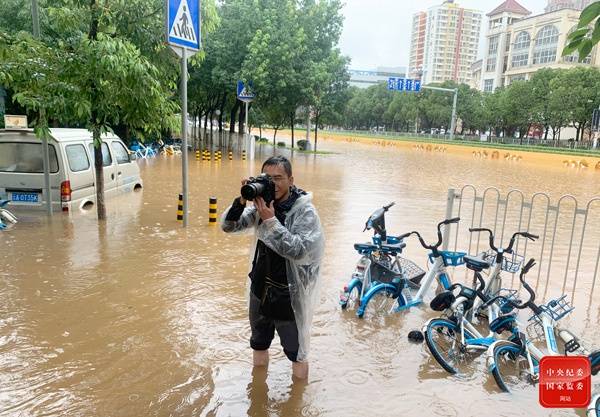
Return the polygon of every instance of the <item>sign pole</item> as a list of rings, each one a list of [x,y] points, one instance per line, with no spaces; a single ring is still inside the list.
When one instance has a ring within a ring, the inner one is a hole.
[[[450,140],[454,140],[455,131],[456,125],[456,121],[457,101],[458,89],[454,89],[454,93],[453,104],[452,114],[450,132]]]
[[[184,46],[182,49],[181,70],[181,89],[182,111],[182,183],[183,205],[183,227],[186,228],[188,224],[188,150],[187,143],[188,145],[187,134],[188,127],[187,118],[187,50]]]

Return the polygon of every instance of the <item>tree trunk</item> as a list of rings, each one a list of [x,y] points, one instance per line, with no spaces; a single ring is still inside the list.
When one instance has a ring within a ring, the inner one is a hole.
[[[97,87],[93,73],[90,82],[91,114],[91,118],[90,122],[93,127],[94,155],[96,178],[96,201],[98,220],[106,220],[106,211],[104,199],[103,159],[102,157],[100,127],[97,123]],[[91,16],[90,29],[88,35],[88,39],[93,42],[97,41],[98,28],[99,24],[99,14],[98,7],[95,0],[90,0],[90,6]]]
[[[224,111],[227,94],[223,92],[219,106],[219,111],[220,111],[218,120],[219,132],[222,133],[223,131],[223,123]]]
[[[235,133],[235,130],[236,116],[239,108],[240,102],[237,98],[231,110],[230,115],[230,133]]]
[[[274,130],[273,141],[273,145],[275,148],[276,144],[276,135],[279,128],[279,126],[277,126]]]
[[[294,136],[294,125],[295,113],[291,111],[290,116],[291,135],[291,147],[294,148],[295,139]]]
[[[314,136],[314,150],[316,153],[317,149],[318,133],[318,130],[320,115],[318,112],[315,116]]]
[[[546,126],[545,129],[544,137],[544,141],[547,141],[549,131],[550,127],[548,126]],[[554,138],[554,131],[553,133],[553,140]]]
[[[103,162],[101,144],[102,144],[100,130],[99,126],[93,126],[94,158],[96,181],[96,203],[98,219],[101,220],[106,220],[106,211],[104,197],[104,187]]]

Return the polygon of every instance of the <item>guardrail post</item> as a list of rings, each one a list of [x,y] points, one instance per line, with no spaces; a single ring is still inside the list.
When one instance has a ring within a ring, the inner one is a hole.
[[[452,218],[454,209],[454,201],[456,197],[455,188],[449,188],[447,196],[447,203],[445,219],[449,219]],[[447,225],[444,229],[443,235],[443,239],[442,250],[448,250],[449,246],[450,235],[450,231],[451,225]]]

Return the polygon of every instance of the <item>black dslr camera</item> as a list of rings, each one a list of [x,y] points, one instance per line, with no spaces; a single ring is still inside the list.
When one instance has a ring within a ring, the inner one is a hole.
[[[241,195],[245,200],[249,200],[251,201],[258,197],[262,197],[266,204],[269,205],[275,198],[275,184],[268,174],[263,173],[255,177],[250,177],[248,181],[241,189]]]

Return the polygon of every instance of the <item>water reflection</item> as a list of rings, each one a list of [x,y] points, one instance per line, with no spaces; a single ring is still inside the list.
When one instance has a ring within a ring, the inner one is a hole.
[[[0,415],[289,415],[406,415],[435,416],[440,415],[573,416],[575,411],[544,411],[530,392],[508,398],[496,390],[479,357],[468,378],[449,377],[430,357],[423,346],[408,342],[408,331],[419,328],[435,314],[424,307],[405,314],[359,319],[352,312],[339,310],[337,294],[353,270],[358,257],[351,245],[371,237],[362,232],[365,219],[377,206],[397,201],[387,218],[388,229],[397,234],[416,229],[429,241],[435,238],[435,224],[444,217],[447,189],[471,182],[479,189],[498,184],[503,192],[515,186],[528,195],[537,191],[550,191],[553,196],[569,192],[584,201],[600,188],[600,176],[590,172],[565,172],[561,166],[477,160],[465,155],[322,141],[322,148],[337,152],[332,155],[293,154],[294,176],[299,186],[314,193],[327,239],[323,289],[313,331],[310,378],[307,385],[292,381],[289,363],[275,341],[268,372],[252,369],[245,292],[251,235],[227,236],[208,224],[208,197],[218,196],[220,213],[239,192],[239,179],[259,171],[262,160],[276,152],[291,156],[291,151],[257,143],[257,161],[241,160],[243,144],[238,139],[215,135],[197,146],[234,150],[234,161],[190,161],[190,227],[184,231],[175,219],[181,180],[180,158],[167,156],[139,162],[145,185],[143,192],[109,200],[106,228],[99,228],[92,212],[56,216],[52,222],[25,213],[18,225],[0,236]],[[582,291],[575,294],[577,309],[566,323],[592,347],[600,344],[597,328],[600,313],[599,298],[590,294],[589,272],[596,263],[597,232],[593,232],[580,266]],[[403,255],[426,267],[426,252],[415,242],[410,242]],[[542,275],[540,291],[560,291],[564,276]],[[531,227],[543,227],[543,220],[534,212]],[[562,255],[565,250],[561,236],[554,251]],[[457,270],[454,277],[461,280],[465,272]],[[531,245],[531,254],[541,249]]]

